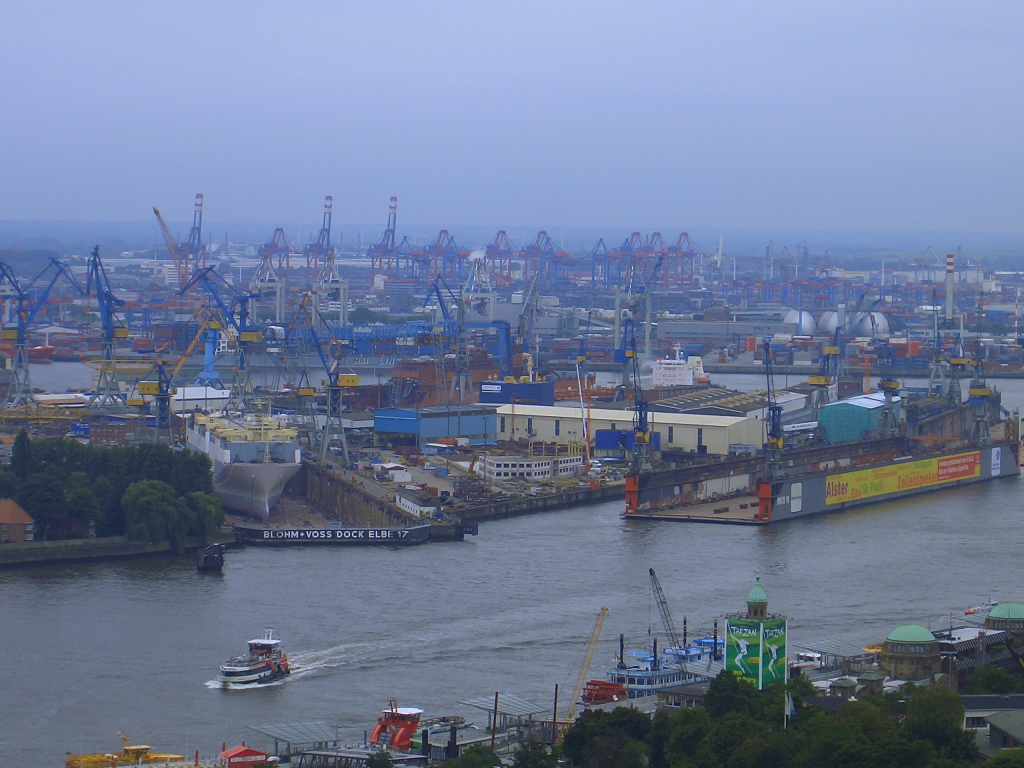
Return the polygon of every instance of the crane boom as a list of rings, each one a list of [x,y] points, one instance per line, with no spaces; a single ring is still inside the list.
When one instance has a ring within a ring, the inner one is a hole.
[[[682,642],[677,631],[668,605],[666,596],[663,590],[657,575],[654,569],[650,567],[649,571],[652,587],[665,630],[672,648],[682,649]]]
[[[573,693],[568,702],[562,718],[564,722],[563,731],[568,728],[569,722],[574,716],[577,704],[582,694],[583,688],[593,660],[608,611],[608,607],[602,607],[587,644],[584,657]]]
[[[182,249],[179,247],[164,220],[159,209],[153,206],[153,211],[156,217],[169,254],[174,264],[179,280],[179,285],[183,285],[187,279],[187,265],[182,255]],[[187,258],[187,252],[184,257]]]

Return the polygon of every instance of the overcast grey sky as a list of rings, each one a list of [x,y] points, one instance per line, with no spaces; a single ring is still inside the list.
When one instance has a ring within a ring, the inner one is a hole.
[[[4,2],[0,8],[0,219],[143,220],[155,204],[179,221],[187,216],[194,193],[204,192],[209,216],[225,221],[316,221],[325,194],[334,194],[336,215],[342,221],[383,221],[389,195],[398,195],[404,222],[498,226],[723,227],[1024,232],[1024,5],[1019,2],[443,2],[207,2]]]

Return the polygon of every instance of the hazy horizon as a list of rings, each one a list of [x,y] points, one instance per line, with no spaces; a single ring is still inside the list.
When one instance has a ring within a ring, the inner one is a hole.
[[[318,228],[324,195],[334,195],[336,228],[359,227],[366,242],[380,236],[390,195],[398,195],[400,229],[459,228],[693,232],[1021,233],[1024,160],[1019,138],[1024,127],[1024,6],[1002,3],[774,3],[467,3],[242,4],[11,3],[0,12],[0,92],[7,114],[0,128],[0,218],[5,222],[146,222],[155,204],[173,224],[188,221],[195,192],[205,193],[208,232],[239,222],[305,222]]]

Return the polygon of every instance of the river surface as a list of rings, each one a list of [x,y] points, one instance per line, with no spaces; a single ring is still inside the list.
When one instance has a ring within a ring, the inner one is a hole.
[[[987,598],[1024,601],[1020,555],[1024,541],[1020,482],[1015,478],[764,528],[621,520],[619,502],[484,524],[475,539],[408,549],[356,548],[241,549],[229,552],[224,575],[197,575],[190,558],[161,558],[0,571],[0,766],[60,766],[65,754],[116,749],[118,730],[163,751],[215,753],[223,742],[266,744],[246,726],[322,719],[338,724],[343,741],[360,741],[390,697],[433,714],[468,713],[457,701],[507,690],[550,709],[554,684],[572,690],[586,640],[602,605],[611,609],[592,677],[611,661],[619,632],[636,642],[662,632],[646,569],[656,568],[678,623],[687,615],[692,636],[723,613],[740,611],[755,575],[761,577],[774,611],[791,617],[791,644],[832,637],[858,644],[882,640],[899,623],[915,622],[936,626]],[[298,672],[279,684],[246,691],[211,688],[218,665],[269,626],[280,630]],[[1007,407],[1024,406],[1024,381],[999,381]],[[754,389],[760,377],[718,377],[724,384]]]

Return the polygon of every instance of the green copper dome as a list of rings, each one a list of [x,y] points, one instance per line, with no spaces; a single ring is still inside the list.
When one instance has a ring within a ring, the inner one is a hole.
[[[1024,605],[1014,602],[1001,602],[989,612],[988,617],[994,619],[1013,619],[1015,620],[1024,619]]]
[[[929,643],[937,641],[934,636],[927,628],[914,624],[902,625],[896,629],[887,637],[887,641],[903,643]]]
[[[765,592],[758,579],[748,595],[747,602],[754,604],[767,604],[768,600]]]

